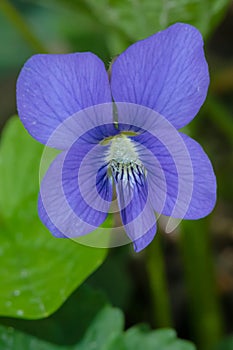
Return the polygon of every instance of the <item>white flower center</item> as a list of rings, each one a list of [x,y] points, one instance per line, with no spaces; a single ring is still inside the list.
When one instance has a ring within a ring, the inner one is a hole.
[[[120,136],[115,136],[111,141],[110,149],[109,153],[107,157],[108,162],[115,161],[123,164],[127,164],[132,162],[136,162],[140,159],[138,159],[138,155],[136,151],[135,146],[131,140],[125,135],[118,135]]]
[[[139,158],[134,142],[124,134],[116,136],[112,138],[110,148],[106,158],[110,168],[113,176],[117,182],[120,180],[129,182],[130,181],[134,183],[137,182],[141,182],[141,177],[145,176],[146,172],[144,167],[142,163]]]

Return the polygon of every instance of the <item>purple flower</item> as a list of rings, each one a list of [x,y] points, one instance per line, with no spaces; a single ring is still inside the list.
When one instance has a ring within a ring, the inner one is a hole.
[[[134,243],[135,250],[140,251],[150,243],[156,232],[156,221],[155,212],[171,217],[189,219],[198,219],[210,213],[216,202],[216,180],[210,161],[199,144],[189,137],[177,131],[191,121],[199,110],[205,99],[209,83],[208,67],[204,55],[202,38],[199,32],[190,25],[178,23],[146,39],[132,45],[116,59],[112,66],[110,83],[103,62],[92,53],[78,53],[59,55],[35,55],[28,60],[20,73],[17,84],[17,102],[19,115],[25,127],[34,138],[42,143],[62,151],[50,166],[41,184],[39,203],[39,217],[55,237],[73,237],[86,235],[104,222],[111,205],[114,184],[122,221],[127,235]]]

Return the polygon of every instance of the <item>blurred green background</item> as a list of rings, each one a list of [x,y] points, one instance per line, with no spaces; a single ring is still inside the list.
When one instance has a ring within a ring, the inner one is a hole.
[[[77,349],[135,349],[157,349],[156,340],[147,339],[141,328],[133,329],[123,337],[123,317],[119,310],[111,309],[110,304],[122,310],[125,318],[125,330],[139,323],[147,323],[151,328],[171,327],[175,329],[179,337],[190,340],[201,350],[233,350],[233,144],[233,2],[225,0],[141,0],[18,0],[12,1],[0,0],[0,125],[3,130],[1,142],[0,171],[0,324],[9,327],[0,329],[0,349],[58,349],[14,333],[11,327],[55,344],[67,346],[81,341]],[[40,52],[59,53],[89,51],[96,53],[108,67],[112,59],[134,42],[165,28],[174,22],[185,22],[195,25],[204,36],[206,57],[209,64],[211,82],[207,99],[198,115],[184,131],[200,142],[211,159],[216,173],[218,185],[218,201],[213,213],[207,218],[197,221],[183,222],[175,233],[169,235],[163,234],[163,222],[154,243],[140,254],[135,254],[129,245],[108,251],[88,248],[50,238],[50,234],[38,221],[36,203],[38,188],[38,170],[42,147],[28,136],[16,118],[10,119],[16,113],[15,96],[15,87],[17,76],[24,62],[32,55]],[[158,349],[186,349],[185,344],[174,341],[174,348],[158,342]],[[94,328],[86,332],[94,320],[103,324],[103,334]],[[94,348],[92,342],[97,339],[94,334],[98,334],[101,339],[109,336],[108,345],[97,341]],[[176,335],[166,334],[165,338],[173,339]]]

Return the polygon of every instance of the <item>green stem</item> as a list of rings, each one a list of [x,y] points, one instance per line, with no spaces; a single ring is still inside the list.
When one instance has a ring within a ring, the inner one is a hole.
[[[208,231],[208,221],[205,219],[193,222],[187,221],[183,221],[182,225],[181,240],[181,248],[183,255],[184,269],[188,295],[188,303],[192,328],[199,349],[204,350],[211,350],[221,337],[222,331],[222,320],[216,290],[216,283],[214,270],[213,259]]]
[[[14,26],[19,32],[28,44],[32,47],[35,52],[44,53],[48,52],[47,51],[47,50],[37,37],[36,37],[26,23],[26,21],[22,18],[20,14],[12,4],[7,0],[0,0],[0,10],[3,14]]]
[[[151,300],[153,315],[153,320],[157,328],[158,327],[168,327],[172,326],[172,321],[170,303],[167,284],[165,266],[162,249],[162,238],[159,232],[156,237],[151,244],[147,247],[146,252],[146,264],[147,272],[149,279],[149,284],[151,295]]]

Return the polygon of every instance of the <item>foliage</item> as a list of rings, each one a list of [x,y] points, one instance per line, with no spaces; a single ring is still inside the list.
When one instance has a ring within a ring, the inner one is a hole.
[[[0,327],[0,348],[7,350],[91,350],[89,349],[96,350],[141,350],[143,347],[148,350],[195,350],[195,347],[190,343],[176,338],[176,334],[173,330],[167,329],[156,331],[149,331],[148,329],[141,327],[134,327],[123,333],[123,315],[121,310],[106,306],[99,312],[87,330],[82,340],[77,344],[73,346],[60,346],[44,342],[35,338],[35,337],[24,334],[9,327],[9,328]]]
[[[0,154],[0,205],[1,211],[0,224],[0,250],[1,254],[0,277],[1,281],[0,300],[0,315],[28,318],[39,318],[47,316],[56,310],[68,297],[103,261],[106,255],[106,249],[96,249],[80,245],[70,240],[54,238],[41,223],[37,215],[37,199],[39,187],[39,182],[38,178],[40,157],[44,147],[34,140],[27,134],[18,118],[14,117],[10,120],[5,128],[2,138]]]

